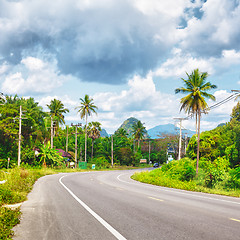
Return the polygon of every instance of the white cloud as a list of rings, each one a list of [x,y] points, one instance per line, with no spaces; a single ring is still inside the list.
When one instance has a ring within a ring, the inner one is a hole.
[[[6,79],[2,85],[2,89],[4,93],[8,93],[10,94],[20,92],[22,92],[24,87],[25,81],[23,78],[21,73],[19,72],[16,73],[11,75],[7,77],[6,78]]]
[[[4,74],[9,70],[10,66],[5,62],[0,66],[0,75],[3,75]]]
[[[106,92],[104,93],[96,93],[93,97],[96,104],[99,108],[100,113],[97,118],[103,122],[107,123],[111,122],[106,128],[109,126],[113,126],[120,125],[123,121],[130,117],[135,117],[146,123],[146,127],[148,128],[164,123],[164,124],[172,120],[172,115],[176,115],[179,111],[177,102],[176,97],[169,94],[164,94],[156,90],[156,88],[152,78],[152,73],[149,73],[146,78],[142,78],[137,75],[130,79],[128,83],[128,89],[121,91],[121,93]],[[116,128],[110,127],[108,128],[112,131],[116,130]]]
[[[195,58],[190,55],[192,54],[186,54],[182,53],[181,49],[173,49],[172,54],[173,56],[165,61],[154,73],[154,75],[164,77],[170,77],[174,76],[179,77],[185,77],[187,71],[188,73],[193,71],[193,69],[199,68],[201,72],[202,71],[206,71],[211,74],[214,71],[211,62],[211,60],[207,60],[199,58]]]
[[[191,73],[194,69],[199,68],[199,70],[203,72],[207,72],[211,75],[215,73],[217,69],[222,69],[220,70],[226,69],[231,66],[240,64],[240,51],[233,50],[223,50],[220,58],[215,58],[214,57],[208,58],[200,58],[194,57],[189,53],[184,53],[180,48],[176,48],[172,50],[172,56],[166,60],[152,75],[163,77],[182,77],[186,76],[186,72]]]
[[[24,59],[20,62],[23,63],[26,67],[27,69],[31,71],[35,71],[42,70],[44,67],[44,62],[40,59],[39,59],[32,57],[28,57]]]
[[[202,6],[201,11],[203,15],[201,19],[198,19],[194,17],[188,20],[186,28],[179,31],[182,37],[181,47],[187,51],[191,51],[200,56],[219,56],[223,50],[231,48],[235,48],[238,52],[240,50],[239,43],[239,38],[240,30],[239,26],[240,18],[240,8],[239,1],[219,0],[214,0],[210,1],[206,1]]]
[[[67,78],[59,74],[55,67],[53,63],[49,62],[45,62],[40,59],[32,57],[27,57],[21,61],[20,65],[16,66],[16,69],[21,67],[22,72],[13,73],[6,76],[4,81],[2,84],[2,91],[7,94],[11,94],[42,93],[50,92],[55,89],[61,86],[66,79]]]

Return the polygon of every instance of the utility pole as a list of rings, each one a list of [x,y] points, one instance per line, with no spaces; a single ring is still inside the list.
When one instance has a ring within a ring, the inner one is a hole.
[[[51,149],[53,149],[53,120],[51,115],[51,128],[50,126],[51,134]]]
[[[77,128],[82,125],[81,123],[75,124],[72,123],[71,126],[75,126],[75,169],[77,166],[77,137],[78,133],[77,132]]]
[[[18,167],[20,166],[21,160],[20,156],[21,154],[21,130],[22,116],[22,107],[20,104],[20,110],[19,125],[19,132],[18,147]]]
[[[67,130],[66,135],[66,152],[68,152],[68,124],[66,127],[66,132]]]
[[[111,163],[113,169],[113,135],[111,135]]]
[[[182,159],[181,158],[181,150],[182,146],[181,148],[182,142],[182,121],[188,119],[186,118],[175,118],[173,119],[179,120],[180,128],[179,144],[179,149],[178,160]]]
[[[22,119],[26,119],[24,118],[22,118],[23,110],[22,112],[22,107],[20,104],[20,108],[19,123],[19,127],[18,142],[18,167],[20,166],[21,160],[21,141],[22,141],[21,137]]]
[[[149,162],[150,164],[150,160],[151,148],[151,143],[149,138]]]

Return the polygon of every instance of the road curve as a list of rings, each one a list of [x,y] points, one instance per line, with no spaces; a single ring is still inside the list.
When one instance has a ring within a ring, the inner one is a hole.
[[[126,171],[113,171],[59,174],[42,177],[36,183],[26,202],[21,206],[22,216],[21,223],[14,228],[15,234],[14,239],[57,240],[94,239],[98,240],[119,239],[141,239],[145,240],[150,239],[188,239],[221,240],[240,239],[240,199],[236,198],[199,193],[154,186],[137,182],[130,178],[135,170]]]

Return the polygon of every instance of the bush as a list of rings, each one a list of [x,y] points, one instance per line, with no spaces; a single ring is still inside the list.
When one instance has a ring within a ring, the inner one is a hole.
[[[227,179],[228,175],[229,167],[229,161],[225,158],[227,157],[218,157],[217,159],[212,162],[209,161],[206,166],[206,176],[205,183],[207,187],[211,188],[213,187],[220,182],[221,182]]]
[[[90,163],[95,164],[95,168],[96,170],[104,168],[108,168],[110,167],[110,163],[104,158],[106,157],[97,157],[99,158],[94,158],[92,162]]]
[[[188,181],[192,180],[195,176],[195,169],[194,164],[195,162],[188,159],[189,158],[183,158],[185,159],[171,161],[170,163],[166,164],[163,165],[161,169],[164,173],[170,176],[171,178],[176,179],[183,181]]]
[[[231,169],[229,173],[230,177],[226,183],[226,187],[228,188],[232,188],[235,189],[240,188],[240,166],[236,167],[235,169]]]
[[[19,209],[13,210],[12,210],[5,208],[0,208],[0,239],[9,239],[12,235],[13,237],[13,231],[11,230],[13,227],[21,221],[19,219],[20,215]]]

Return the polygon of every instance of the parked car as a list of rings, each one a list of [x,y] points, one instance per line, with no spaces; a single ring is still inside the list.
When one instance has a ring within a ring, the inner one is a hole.
[[[160,167],[159,166],[159,163],[154,163],[153,167],[156,168]]]

